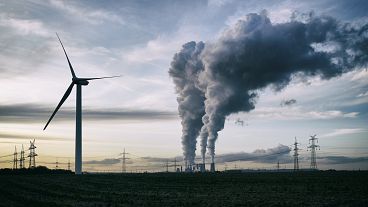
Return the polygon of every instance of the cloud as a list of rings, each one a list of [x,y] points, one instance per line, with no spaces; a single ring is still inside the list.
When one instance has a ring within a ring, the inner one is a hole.
[[[10,133],[6,133],[0,132],[0,139],[12,139],[21,140],[26,139],[24,140],[29,140],[33,139],[32,136],[33,135],[28,134]],[[64,141],[69,140],[69,139],[57,137],[49,136],[38,135],[33,137],[37,137],[37,140],[47,140],[60,141]]]
[[[367,91],[363,93],[361,93],[356,97],[363,97],[368,96],[368,91]]]
[[[326,164],[339,164],[354,163],[363,162],[367,163],[368,161],[368,157],[356,157],[338,156],[327,156],[323,157],[318,157],[319,160],[323,160],[318,162],[322,162]]]
[[[367,129],[359,128],[347,128],[343,129],[336,129],[332,132],[325,134],[319,136],[322,137],[334,137],[344,135],[351,134],[355,134],[360,133],[367,132]]]
[[[173,119],[177,118],[177,113],[169,111],[142,110],[130,109],[120,109],[116,108],[114,109],[87,109],[83,110],[84,119],[91,120],[160,120]],[[6,123],[11,122],[39,122],[46,121],[53,112],[54,108],[43,106],[45,105],[25,104],[16,104],[12,105],[0,105],[0,122]],[[73,120],[75,112],[74,108],[63,108],[58,111],[58,113],[53,121],[68,120]]]
[[[280,161],[284,163],[289,161],[293,158],[289,155],[291,150],[288,146],[282,145],[281,144],[278,146],[273,148],[265,149],[258,149],[251,153],[239,152],[241,153],[234,153],[224,154],[216,156],[216,162],[219,163],[229,162],[240,161],[251,161],[263,163],[274,163],[278,161]]]
[[[254,119],[258,119],[281,120],[324,120],[342,118],[354,118],[358,116],[359,112],[352,112],[346,113],[342,111],[337,110],[315,111],[309,111],[305,109],[298,107],[289,108],[271,107],[259,107],[249,113],[249,117]]]
[[[51,0],[50,2],[53,7],[67,13],[69,17],[73,18],[73,20],[78,20],[86,22],[94,25],[99,24],[101,24],[105,22],[113,22],[121,24],[125,24],[125,22],[120,16],[113,13],[112,12],[100,9],[98,10],[92,9],[88,9],[88,7],[80,5],[73,4],[72,2],[68,2],[68,4],[65,4],[64,1],[56,0]]]
[[[109,158],[101,160],[96,160],[84,161],[83,164],[99,165],[113,165],[121,162],[121,160],[116,158]]]
[[[285,100],[281,101],[280,106],[290,106],[294,104],[296,104],[297,101],[294,99],[288,99],[290,100]]]
[[[275,147],[266,149],[258,149],[250,153],[242,152],[234,153],[220,154],[216,155],[215,159],[216,163],[220,163],[240,161],[251,161],[263,163],[274,163],[279,160],[285,163],[291,161],[290,151],[291,151],[289,147],[281,144]],[[141,159],[148,162],[159,163],[163,163],[169,160],[170,164],[175,158],[179,162],[183,161],[183,158],[179,156],[175,157],[166,158],[160,157],[141,157]],[[197,156],[195,160],[202,161],[201,157]]]
[[[44,26],[43,22],[40,21],[35,19],[20,19],[8,17],[4,15],[0,15],[0,26],[11,28],[15,30],[18,35],[23,35],[21,36],[33,34],[46,37],[49,36],[49,32]]]

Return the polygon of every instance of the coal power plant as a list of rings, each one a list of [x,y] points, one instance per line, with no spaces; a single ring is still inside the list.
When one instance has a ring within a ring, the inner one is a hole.
[[[265,11],[258,14],[252,12],[232,26],[223,31],[217,40],[206,42],[198,42],[192,41],[183,45],[181,50],[175,54],[171,63],[169,74],[174,82],[182,128],[181,140],[186,171],[191,171],[195,165],[197,138],[200,142],[202,160],[201,171],[205,171],[206,163],[206,152],[211,158],[210,171],[215,172],[215,151],[218,134],[224,127],[226,117],[232,114],[242,112],[249,112],[255,109],[260,90],[270,87],[277,92],[288,86],[293,77],[307,78],[318,77],[327,80],[366,65],[368,58],[367,35],[368,23],[355,24],[343,23],[330,16],[318,16],[312,13],[306,18],[300,18],[293,16],[288,22],[273,24]]]

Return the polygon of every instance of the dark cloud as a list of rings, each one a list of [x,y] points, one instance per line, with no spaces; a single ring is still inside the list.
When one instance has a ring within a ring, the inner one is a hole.
[[[121,162],[121,160],[120,159],[112,158],[107,158],[109,159],[97,160],[84,161],[83,164],[99,165],[111,165],[116,164]]]
[[[356,163],[363,162],[368,163],[368,157],[355,157],[337,156],[325,156],[323,157],[318,157],[319,160],[321,160],[321,162],[328,164],[339,164]]]
[[[144,110],[115,109],[84,109],[83,112],[84,119],[91,120],[157,120],[173,119],[177,118],[177,114],[174,112],[166,111]],[[9,122],[14,122],[18,123],[27,122],[45,122],[49,117],[52,113],[54,109],[51,107],[47,107],[43,105],[27,104],[16,104],[12,105],[0,105],[0,122],[6,123]],[[75,108],[62,108],[56,116],[54,121],[73,120],[75,115]]]
[[[141,160],[146,162],[157,163],[166,163],[168,160],[171,164],[176,159],[177,162],[180,162],[185,161],[185,157],[183,160],[183,157],[179,156],[175,157],[171,157],[167,158],[159,157],[141,157]]]
[[[0,132],[0,139],[8,139],[25,140],[31,140],[35,138],[35,139],[40,140],[47,140],[60,141],[64,141],[69,140],[71,139],[57,137],[41,136],[40,135],[34,136],[27,134],[10,133],[6,133]]]
[[[291,149],[287,146],[283,145],[279,145],[279,146],[272,148],[266,149],[258,149],[251,153],[239,152],[241,153],[234,153],[224,154],[216,156],[216,162],[219,163],[229,162],[240,161],[251,161],[263,163],[275,163],[278,161],[285,163],[289,162],[292,160],[292,156],[290,156],[290,153]]]
[[[186,60],[186,62],[199,62],[204,65],[204,70],[199,73],[197,86],[205,95],[205,114],[203,118],[203,129],[208,131],[203,135],[208,135],[207,146],[210,156],[215,157],[215,144],[218,137],[218,132],[223,129],[226,116],[243,111],[248,112],[254,109],[259,91],[267,87],[271,87],[276,91],[280,91],[287,86],[294,77],[308,78],[318,76],[324,79],[330,79],[352,70],[366,65],[368,60],[368,24],[365,22],[343,23],[330,16],[316,16],[313,12],[303,16],[295,15],[286,23],[273,24],[267,16],[267,12],[263,11],[259,14],[251,13],[223,32],[219,39],[207,43],[199,56],[194,56],[193,60]]]
[[[298,102],[294,99],[288,99],[290,100],[285,100],[281,101],[280,106],[290,106],[297,103]]]

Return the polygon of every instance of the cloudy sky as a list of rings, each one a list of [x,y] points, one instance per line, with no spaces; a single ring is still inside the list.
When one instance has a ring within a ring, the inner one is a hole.
[[[66,60],[55,33],[61,37],[77,75],[83,77],[123,75],[119,78],[93,81],[83,89],[83,153],[86,170],[120,170],[120,154],[125,147],[130,157],[128,170],[145,169],[161,170],[165,160],[181,159],[181,127],[174,85],[168,74],[170,63],[183,44],[189,41],[199,41],[210,42],[216,40],[222,32],[249,13],[258,13],[265,9],[273,24],[289,22],[293,13],[304,14],[312,11],[318,15],[330,15],[342,22],[368,22],[366,1],[337,1],[333,0],[315,1],[237,1],[233,0],[153,1],[64,1],[52,0],[0,1],[0,167],[10,167],[12,157],[8,155],[14,152],[14,146],[28,148],[30,139],[36,139],[38,162],[53,168],[55,160],[64,163],[74,159],[75,91],[67,100],[46,131],[41,130],[70,83],[71,77]],[[260,92],[255,109],[249,113],[237,113],[229,116],[217,142],[219,169],[226,167],[263,168],[273,168],[279,159],[282,167],[292,168],[291,152],[287,151],[287,146],[291,147],[295,136],[300,144],[301,167],[309,167],[308,139],[310,135],[317,134],[321,148],[318,152],[319,169],[368,169],[368,81],[367,68],[356,68],[350,72],[328,80],[313,78],[305,80],[296,79],[279,93],[267,88]],[[238,118],[244,121],[244,126],[234,123]]]

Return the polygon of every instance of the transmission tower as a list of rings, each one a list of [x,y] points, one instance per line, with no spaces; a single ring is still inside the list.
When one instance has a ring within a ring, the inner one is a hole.
[[[277,164],[276,168],[277,166],[277,170],[278,172],[280,168],[280,164],[278,160]]]
[[[174,172],[177,172],[177,161],[175,157],[174,162]]]
[[[24,153],[25,155],[23,144],[22,146],[22,150],[21,150],[19,162],[20,162],[19,165],[20,169],[25,168],[25,160]]]
[[[301,143],[298,143],[296,138],[295,136],[294,149],[294,156],[293,154],[294,158],[294,171],[298,171],[299,169],[299,167],[298,154],[299,156],[298,151],[299,150],[298,145]]]
[[[307,147],[310,149],[311,153],[311,161],[310,168],[313,169],[317,169],[316,154],[316,149],[318,148],[320,151],[320,146],[318,145],[316,145],[316,141],[318,144],[318,138],[316,138],[316,135],[312,135],[314,136],[310,136],[309,143],[311,145]]]
[[[15,145],[15,150],[13,156],[13,169],[17,169],[18,167],[18,160],[17,155],[18,155],[16,146]]]
[[[35,158],[37,155],[35,152],[36,146],[34,145],[35,143],[35,138],[32,143],[32,141],[30,141],[30,145],[29,149],[30,151],[28,156],[29,158],[29,168],[35,168],[36,166]]]
[[[70,160],[68,160],[68,171],[70,171],[70,167],[71,165]]]
[[[169,169],[169,160],[167,158],[166,163],[166,172],[169,172],[168,167]]]
[[[57,170],[59,166],[57,165],[59,164],[58,159],[56,159],[55,168]]]
[[[122,162],[122,173],[126,173],[126,158],[127,160],[126,154],[129,154],[125,152],[125,147],[124,150],[122,154],[123,155]]]

